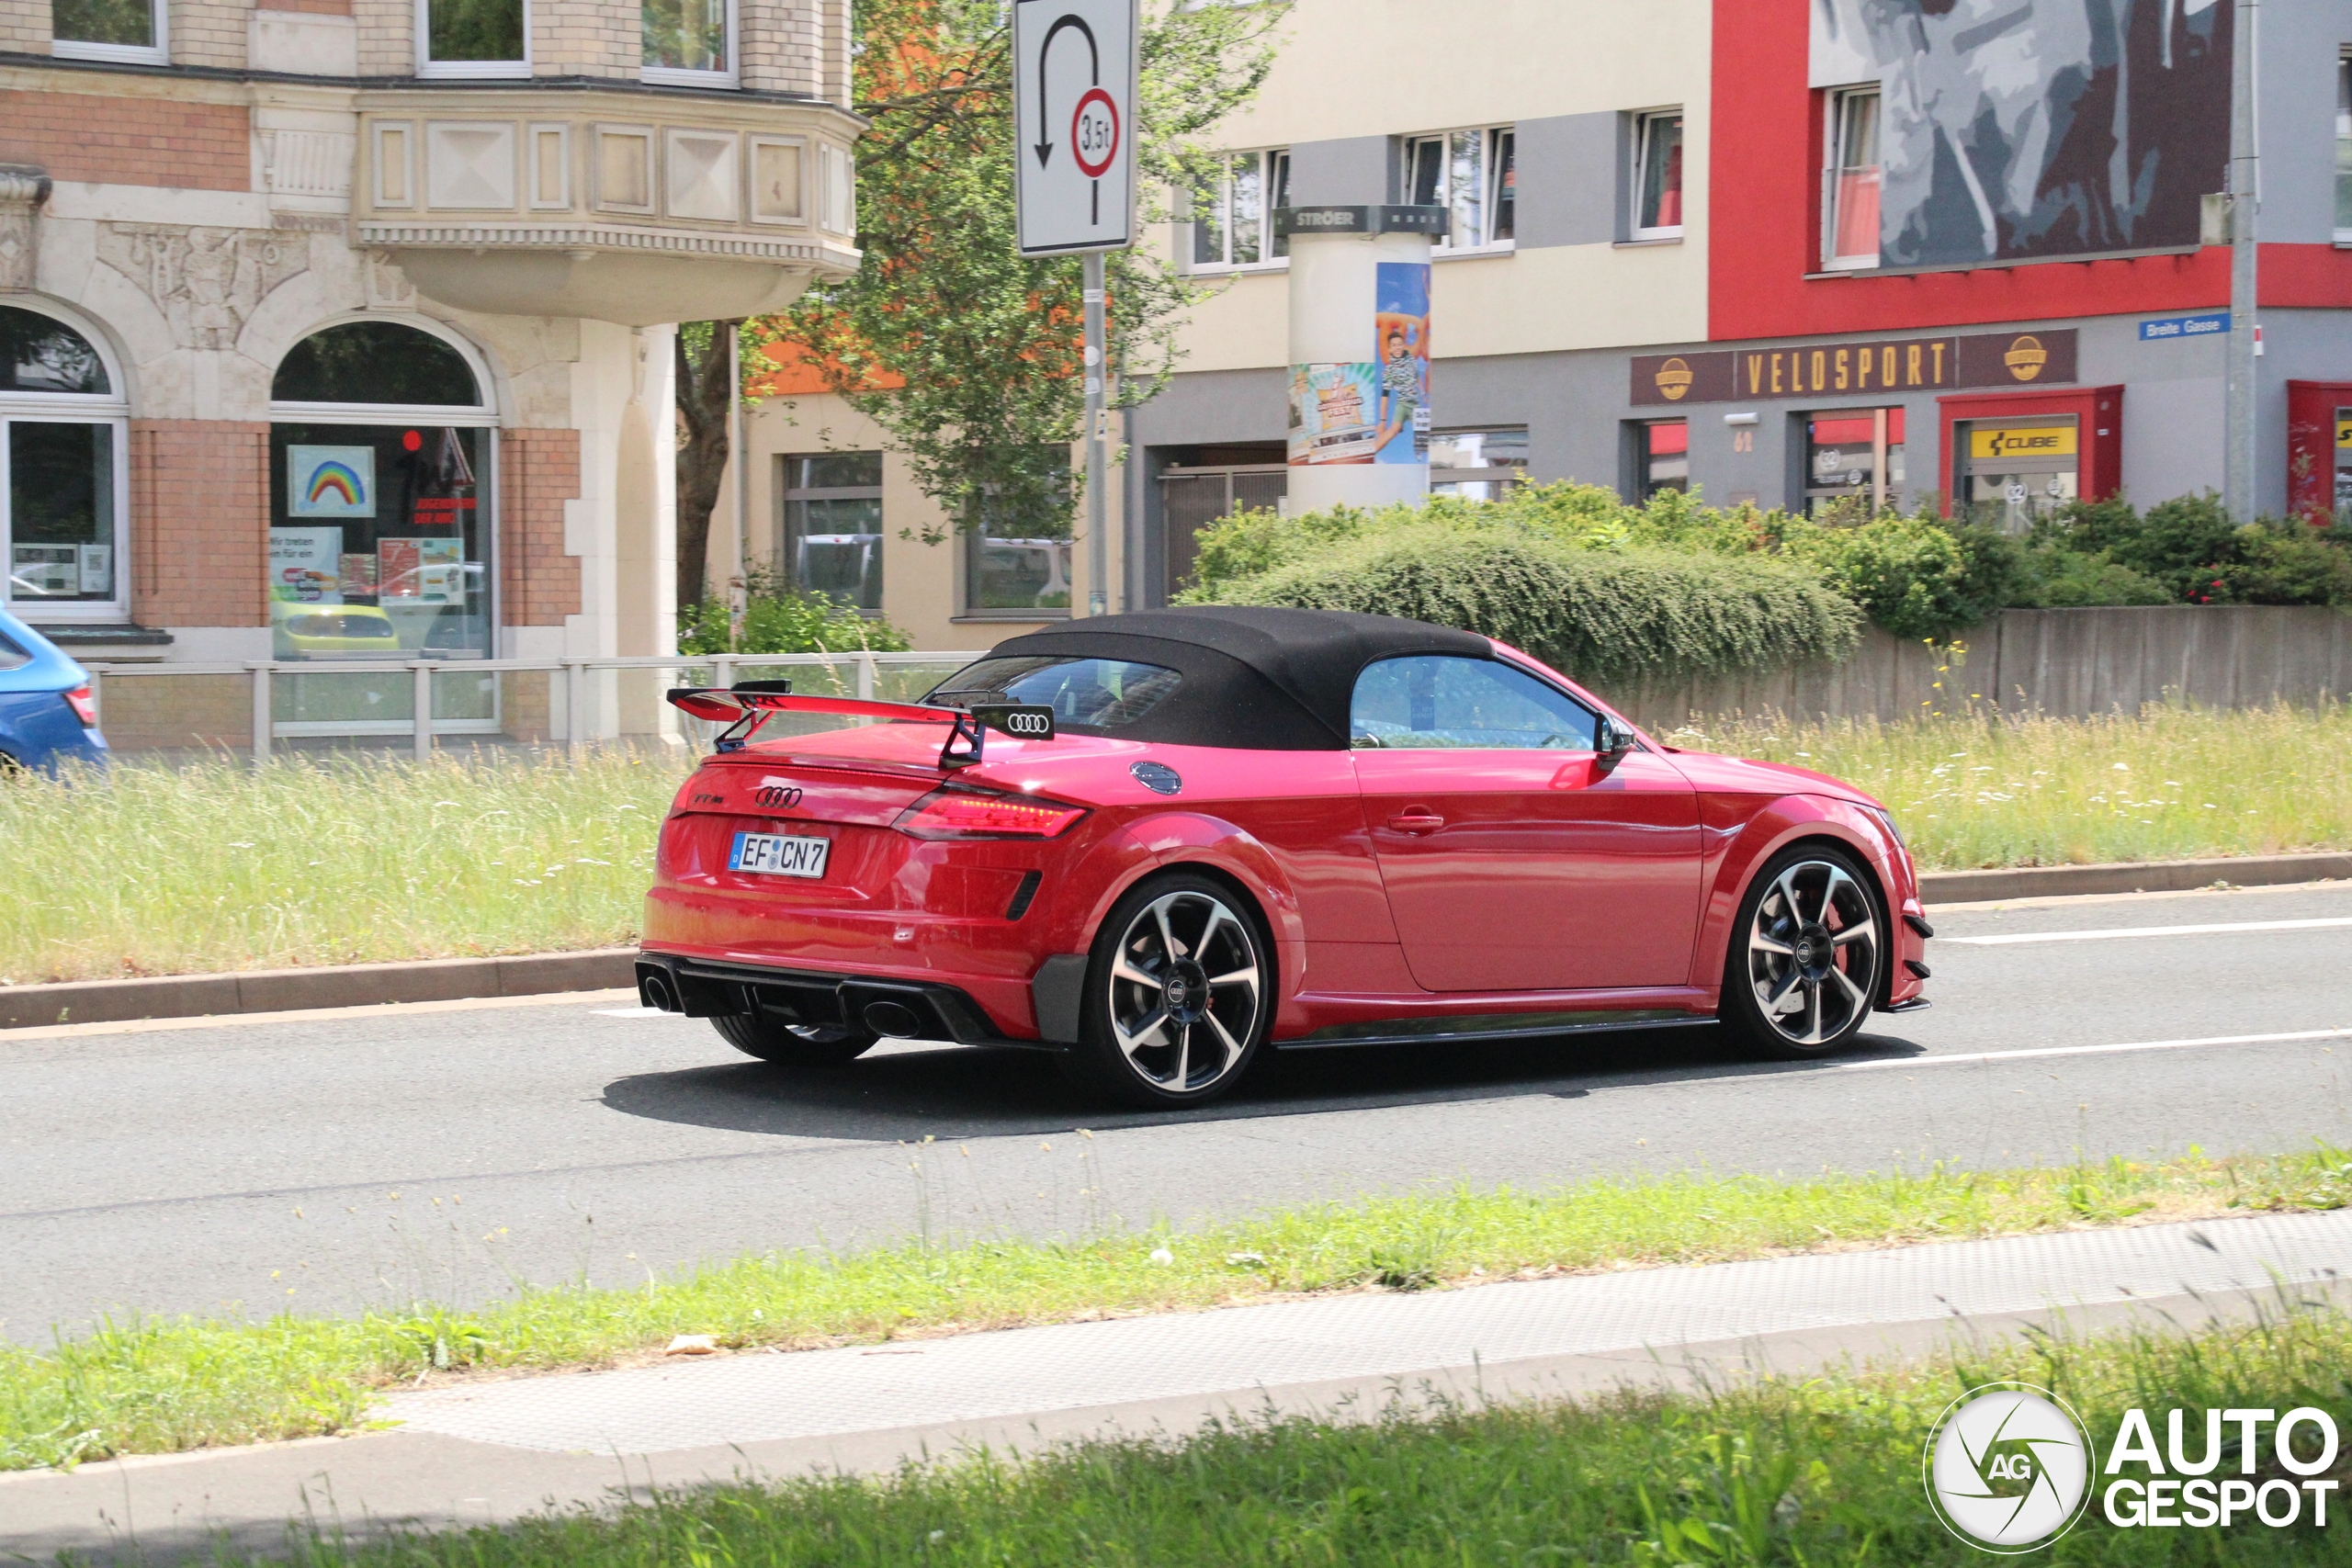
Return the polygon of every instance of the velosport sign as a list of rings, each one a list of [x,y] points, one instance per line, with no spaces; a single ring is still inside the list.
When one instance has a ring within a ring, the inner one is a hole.
[[[1016,187],[1020,252],[1031,255],[1124,248],[1132,242],[1137,0],[1014,0]]]

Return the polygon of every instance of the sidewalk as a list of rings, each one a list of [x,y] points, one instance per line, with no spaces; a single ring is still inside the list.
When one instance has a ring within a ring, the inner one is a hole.
[[[353,1533],[390,1524],[436,1528],[499,1522],[545,1506],[606,1503],[646,1487],[820,1469],[869,1470],[977,1443],[1012,1448],[1107,1432],[1185,1431],[1217,1415],[1373,1406],[1392,1393],[1524,1397],[1758,1371],[1801,1371],[1845,1360],[1927,1353],[1955,1334],[2003,1335],[2061,1316],[2077,1326],[2180,1323],[2251,1311],[2279,1284],[2333,1286],[2352,1272],[2352,1211],[2134,1227],[1549,1280],[1414,1294],[1363,1294],[790,1354],[746,1354],[605,1372],[481,1382],[387,1397],[379,1414],[400,1427],[366,1436],[112,1461],[66,1472],[0,1476],[0,1551],[43,1560],[63,1550],[127,1562],[209,1554],[220,1540],[265,1552],[281,1544],[291,1517]]]

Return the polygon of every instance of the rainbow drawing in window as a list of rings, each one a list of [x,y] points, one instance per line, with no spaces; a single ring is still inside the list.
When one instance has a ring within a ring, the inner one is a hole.
[[[376,513],[374,492],[374,451],[372,446],[290,445],[287,447],[288,479],[286,512],[288,517],[373,518]]]

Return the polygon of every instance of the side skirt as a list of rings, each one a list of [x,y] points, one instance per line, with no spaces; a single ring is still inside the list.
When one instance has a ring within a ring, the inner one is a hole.
[[[1716,1016],[1676,1010],[1631,1011],[1464,1016],[1385,1023],[1334,1026],[1293,1038],[1272,1040],[1268,1043],[1278,1051],[1376,1045],[1485,1043],[1577,1034],[1714,1024]]]

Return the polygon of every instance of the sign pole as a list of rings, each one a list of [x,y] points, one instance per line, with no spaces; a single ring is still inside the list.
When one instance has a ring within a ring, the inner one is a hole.
[[[1084,326],[1085,486],[1090,588],[1088,615],[1100,616],[1108,611],[1108,537],[1106,525],[1105,374],[1105,267],[1103,252],[1096,250],[1084,253],[1082,293]]]
[[[2256,359],[2258,339],[2256,238],[2258,179],[2255,118],[2255,40],[2257,6],[2253,0],[2236,0],[2233,19],[2232,153],[2227,206],[2231,251],[2231,329],[2227,349],[2225,397],[2224,503],[2232,524],[2252,523],[2256,511]]]

